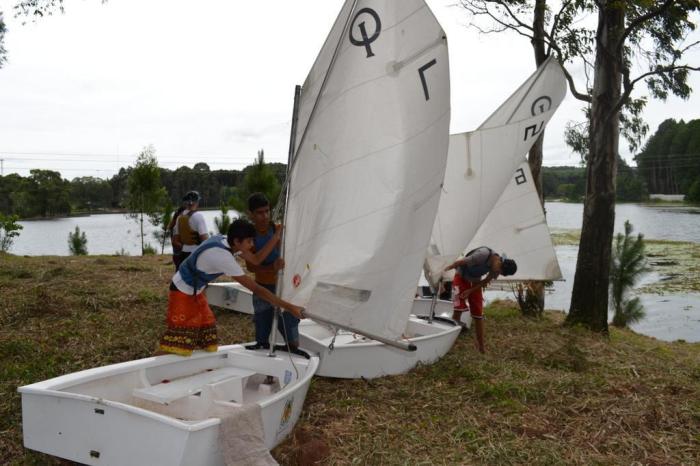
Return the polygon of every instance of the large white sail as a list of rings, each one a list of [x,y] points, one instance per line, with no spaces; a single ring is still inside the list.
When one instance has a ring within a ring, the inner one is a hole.
[[[454,261],[470,242],[500,197],[514,173],[565,96],[566,80],[560,65],[554,59],[549,59],[475,131],[450,136],[448,159],[443,190],[427,257],[427,262],[432,281],[436,281],[445,265]]]
[[[405,330],[418,278],[433,225],[445,169],[449,132],[449,67],[445,34],[423,0],[359,0],[346,2],[303,88],[295,160],[290,176],[290,191],[285,232],[284,298],[306,306],[310,312],[338,325],[390,339],[398,339]]]
[[[467,251],[486,244],[499,253],[505,252],[508,256],[516,260],[518,267],[517,274],[505,278],[510,281],[524,281],[529,280],[546,281],[563,279],[544,214],[528,163],[524,161],[512,177],[510,182],[498,201],[466,248]]]

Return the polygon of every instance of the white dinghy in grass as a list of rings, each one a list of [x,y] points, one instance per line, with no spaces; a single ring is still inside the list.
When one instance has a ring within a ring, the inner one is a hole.
[[[187,466],[224,464],[218,437],[222,417],[212,417],[209,413],[216,412],[218,416],[235,416],[255,404],[259,405],[265,446],[270,450],[288,435],[299,418],[310,382],[318,366],[318,357],[307,358],[282,352],[270,358],[267,351],[250,351],[239,345],[221,346],[215,353],[195,352],[190,358],[171,355],[153,357],[91,369],[21,387],[24,444],[28,448],[88,465],[180,465]],[[273,384],[264,383],[267,376],[273,377]]]
[[[566,94],[566,79],[558,62],[551,58],[546,61],[475,131],[451,135],[443,189],[424,266],[425,277],[433,289],[437,288],[438,281],[452,281],[454,271],[445,274],[444,268],[465,252],[480,246],[487,246],[499,252],[506,251],[518,264],[517,280],[555,280],[561,276],[544,215],[525,156],[556,111]],[[464,312],[461,320],[469,325],[471,321],[469,314]],[[436,310],[436,315],[448,316]]]
[[[428,315],[432,300],[428,299],[415,299],[412,310],[416,315],[410,315],[407,323],[405,332],[402,336],[406,342],[415,345],[416,351],[407,351],[364,337],[360,334],[344,330],[335,330],[308,320],[302,321],[299,328],[301,345],[305,350],[321,354],[321,360],[317,375],[336,378],[361,378],[370,379],[384,376],[402,374],[408,372],[419,364],[432,364],[447,353],[453,345],[460,332],[460,328],[450,318],[435,318],[431,324],[424,316]],[[440,301],[436,311],[442,314],[451,313],[452,302]]]
[[[431,299],[416,298],[405,331],[402,337],[406,342],[416,345],[416,350],[410,352],[392,347],[350,331],[342,330],[335,331],[326,326],[320,325],[310,319],[302,320],[299,325],[300,345],[306,351],[321,354],[321,359],[317,375],[336,378],[372,378],[405,373],[419,364],[430,364],[446,354],[455,342],[460,330],[451,319],[452,302],[439,301],[435,313],[441,317],[429,323],[425,317],[429,314]],[[251,292],[233,283],[211,284],[207,291],[210,304],[247,314],[253,314]],[[282,336],[278,333],[278,341],[282,341]]]

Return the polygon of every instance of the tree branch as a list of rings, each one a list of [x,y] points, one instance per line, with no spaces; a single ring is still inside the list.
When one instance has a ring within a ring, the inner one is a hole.
[[[567,0],[563,2],[561,7],[559,11],[554,17],[553,23],[549,33],[550,37],[554,36],[554,35],[557,30],[558,24],[560,20],[560,18],[563,13],[568,7],[572,2],[574,0]]]
[[[592,97],[588,94],[584,94],[577,91],[575,83],[572,76],[562,64],[561,66],[569,85],[570,90],[573,96],[579,100],[589,103],[593,102],[592,101]]]
[[[700,71],[700,67],[695,67],[688,65],[668,65],[670,66],[661,67],[643,74],[631,81],[632,86],[638,82],[650,76],[655,75],[659,75],[670,72],[678,70]]]
[[[664,67],[660,67],[655,70],[645,73],[632,80],[629,77],[629,69],[626,67],[623,68],[624,93],[620,97],[617,103],[611,112],[611,116],[620,111],[627,100],[630,97],[636,83],[653,75],[660,75],[678,70],[700,71],[700,67],[693,67],[689,65],[669,65]]]
[[[676,0],[666,0],[660,7],[634,19],[625,29],[623,33],[616,44],[616,49],[620,49],[623,45],[628,37],[634,30],[645,22],[658,16],[665,12]]]

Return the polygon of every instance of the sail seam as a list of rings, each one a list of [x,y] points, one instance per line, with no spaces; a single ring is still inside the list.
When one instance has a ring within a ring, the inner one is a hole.
[[[405,198],[396,202],[378,208],[355,217],[317,231],[314,235],[307,238],[302,242],[297,242],[294,246],[298,248],[309,242],[323,233],[356,221],[360,219],[374,215],[379,212],[401,204],[408,204],[413,201],[413,198],[427,186],[432,183],[431,178],[438,175],[433,175],[429,180],[413,191]],[[433,197],[438,190],[433,190]],[[441,170],[437,170],[438,173]]]
[[[404,144],[420,136],[435,126],[447,115],[449,115],[450,110],[448,109],[429,125],[423,129],[407,138],[396,143],[385,146],[332,167],[323,172],[318,174],[318,176],[305,185],[297,188],[291,198],[296,198],[302,192],[309,187],[317,182],[323,177],[329,173],[343,167],[360,161],[386,151],[393,148]]]

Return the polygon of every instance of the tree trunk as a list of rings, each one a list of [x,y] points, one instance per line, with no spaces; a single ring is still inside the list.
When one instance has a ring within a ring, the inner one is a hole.
[[[546,59],[544,23],[546,11],[546,0],[536,0],[535,5],[533,21],[533,38],[531,42],[535,57],[536,66],[539,67]],[[544,201],[542,185],[542,177],[543,147],[544,131],[542,131],[537,140],[529,152],[528,159],[528,163],[532,173],[535,186],[543,208],[544,210]],[[543,283],[530,283],[525,288],[525,298],[523,303],[528,303],[528,306],[521,305],[521,311],[526,315],[534,314],[539,316],[544,310],[545,303],[544,294],[544,287]]]
[[[621,49],[614,47],[624,30],[624,1],[600,1],[599,7],[594,82],[590,118],[589,151],[587,167],[587,180],[582,229],[570,308],[566,321],[570,324],[580,323],[593,330],[608,333],[608,293],[610,266],[615,213],[615,195],[619,137],[619,111],[613,111],[621,96]]]
[[[143,212],[141,212],[140,215],[140,231],[141,245],[142,257],[144,254],[144,240],[143,221]]]

